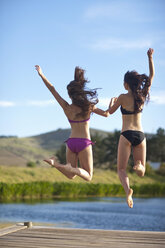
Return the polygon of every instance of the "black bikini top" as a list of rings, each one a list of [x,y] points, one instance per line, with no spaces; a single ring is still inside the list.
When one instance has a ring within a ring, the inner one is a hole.
[[[129,111],[123,108],[121,104],[121,107],[120,108],[122,115],[128,115],[135,114],[139,113],[143,111],[143,109],[142,109],[135,113],[135,111]]]

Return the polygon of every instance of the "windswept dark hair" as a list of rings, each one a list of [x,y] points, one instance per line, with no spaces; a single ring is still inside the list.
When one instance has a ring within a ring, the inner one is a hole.
[[[90,90],[85,88],[86,84],[88,81],[84,77],[85,70],[84,70],[79,67],[75,67],[75,69],[74,80],[70,82],[67,86],[68,93],[70,97],[72,100],[73,104],[81,108],[81,113],[77,114],[77,116],[84,117],[88,115],[92,110],[93,106],[98,103],[97,93],[96,89]]]
[[[139,74],[135,71],[127,71],[127,72],[124,76],[124,82],[127,83],[132,92],[134,99],[134,109],[135,113],[136,113],[140,112],[141,108],[141,107],[144,103],[146,101],[148,102],[150,98],[149,92],[149,88],[151,84],[149,77],[145,74]]]

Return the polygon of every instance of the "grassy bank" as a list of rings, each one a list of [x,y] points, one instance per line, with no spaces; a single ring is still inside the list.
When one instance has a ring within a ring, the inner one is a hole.
[[[14,184],[0,183],[0,200],[3,201],[7,200],[26,199],[30,198],[31,199],[40,199],[54,197],[72,197],[72,198],[92,196],[125,196],[123,188],[120,184],[104,184],[100,183],[96,184],[90,183],[76,183],[60,182],[56,183],[46,182],[32,182],[30,183],[20,183]],[[134,191],[134,195],[141,196],[165,196],[165,184],[160,184],[159,183],[155,184],[134,186],[133,187]]]
[[[55,169],[48,166],[49,167],[38,167],[34,168],[22,167],[11,166],[13,167],[5,166],[0,166],[0,182],[7,183],[14,183],[35,182],[39,181],[56,182],[72,182],[68,179],[61,173]],[[94,174],[93,178],[92,183],[115,184],[120,184],[120,182],[117,174],[116,171],[99,169],[94,169]],[[149,176],[145,175],[145,176],[146,177],[140,178],[135,174],[137,173],[128,173],[129,178],[130,180],[130,184],[132,185],[151,184],[165,182],[165,177],[155,174]],[[86,183],[85,181],[78,177],[74,179],[74,182],[79,183]]]
[[[54,197],[74,197],[97,196],[125,196],[124,191],[121,185],[116,172],[114,171],[108,170],[94,169],[94,176],[92,182],[88,183],[80,178],[78,177],[73,181],[69,180],[54,168],[46,167],[27,168],[25,167],[14,167],[0,166],[0,200],[2,201],[6,200],[25,199],[38,199]],[[154,174],[140,178],[134,173],[132,174],[130,173],[129,175],[131,187],[134,189],[134,195],[139,196],[165,196],[165,188],[164,177]]]

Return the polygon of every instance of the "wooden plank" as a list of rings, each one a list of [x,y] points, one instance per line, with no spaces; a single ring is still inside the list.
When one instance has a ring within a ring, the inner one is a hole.
[[[17,224],[9,227],[8,227],[0,229],[0,236],[2,236],[10,233],[19,231],[20,230],[28,228],[26,227],[28,226],[20,225]]]
[[[38,228],[34,227],[29,229],[24,230],[20,230],[16,232],[5,235],[0,237],[0,247],[10,248],[9,247],[16,248],[25,248],[29,247],[34,248],[49,248],[53,247],[57,248],[85,248],[89,247],[102,248],[133,248],[161,248],[165,247],[165,232],[147,232],[125,231],[96,230],[74,229],[68,229],[46,228]]]

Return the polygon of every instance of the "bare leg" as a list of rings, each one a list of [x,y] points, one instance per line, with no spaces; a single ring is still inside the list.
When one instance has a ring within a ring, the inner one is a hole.
[[[118,149],[117,162],[118,174],[122,185],[124,189],[125,190],[127,203],[130,208],[133,208],[133,201],[132,197],[133,191],[130,187],[129,184],[129,179],[126,172],[126,169],[128,161],[131,151],[131,145],[129,141],[123,136],[121,134],[119,141]]]
[[[93,172],[93,162],[92,147],[90,144],[89,146],[85,148],[85,149],[78,153],[78,160],[79,158],[81,168],[75,167],[71,167],[72,163],[70,163],[70,153],[71,155],[69,148],[67,148],[68,152],[67,160],[67,164],[65,165],[58,165],[58,169],[63,170],[65,170],[71,173],[73,174],[71,175],[76,175],[87,181],[91,181],[92,180]]]
[[[72,173],[72,168],[77,167],[78,158],[77,154],[74,153],[68,149],[67,149],[66,153],[67,163],[66,165],[63,165],[57,162],[55,158],[56,157],[52,157],[48,159],[45,159],[44,161],[51,165],[53,167],[54,167],[67,177],[67,178],[72,179],[76,177],[76,176],[73,171]]]
[[[67,166],[65,168],[69,171],[75,176],[78,176],[87,181],[90,181],[92,179],[93,171],[93,160],[92,147],[90,144],[89,146],[85,148],[85,149],[78,153],[77,160],[77,162],[79,158],[79,160],[81,168],[78,168],[76,162],[76,166],[71,166],[72,164],[71,159],[71,155],[75,154],[71,152],[69,148],[67,148]]]
[[[145,169],[146,157],[146,139],[144,139],[142,143],[137,146],[133,147],[133,152],[134,162],[134,166],[133,168],[136,172],[138,176],[143,177],[145,173]]]
[[[78,156],[74,153],[68,148],[67,149],[67,157],[66,155],[67,160],[67,164],[65,165],[60,164],[56,161],[54,157],[44,160],[44,161],[48,163],[52,166],[56,168],[66,176],[71,179],[73,179],[76,175],[82,178],[87,181],[91,181],[93,174],[93,162],[92,147],[90,144],[89,146],[80,152],[79,152]],[[78,168],[77,165],[78,157],[80,161],[80,164],[82,168]]]
[[[87,181],[91,181],[93,176],[93,160],[92,145],[90,145],[87,147],[78,154],[80,164],[81,168],[76,168],[77,172],[76,174],[82,178]]]

